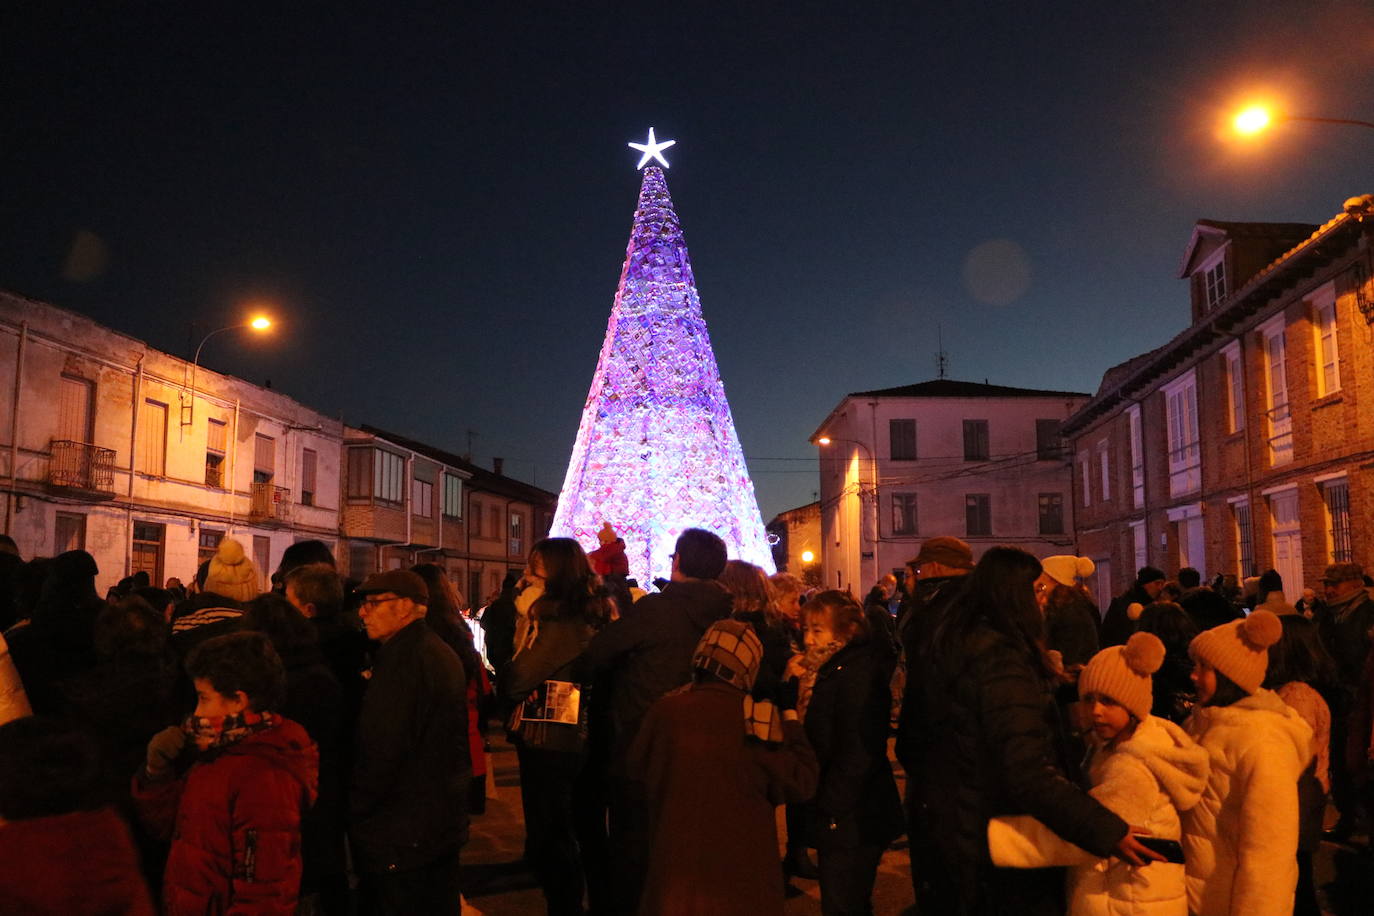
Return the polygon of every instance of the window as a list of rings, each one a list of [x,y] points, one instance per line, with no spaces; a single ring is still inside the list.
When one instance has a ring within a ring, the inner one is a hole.
[[[511,555],[520,556],[524,554],[523,538],[524,524],[524,516],[512,510],[509,515],[509,540],[508,551]]]
[[[1100,473],[1100,479],[1101,497],[1104,502],[1111,499],[1111,490],[1110,477],[1111,479],[1109,444],[1107,438],[1099,441],[1097,448]]]
[[[198,552],[197,561],[198,565],[207,562],[215,555],[224,536],[225,531],[201,528],[198,537]]]
[[[1332,563],[1345,563],[1353,561],[1353,552],[1349,490],[1348,481],[1344,478],[1323,482],[1322,489],[1328,524],[1328,542]]]
[[[1286,353],[1283,315],[1260,331],[1264,339],[1267,384],[1269,435],[1268,439],[1270,464],[1276,466],[1291,462],[1293,457],[1293,437],[1286,376]]]
[[[223,420],[207,419],[207,438],[205,472],[205,483],[206,487],[221,488],[225,487],[224,474],[224,465],[227,442],[227,425]]]
[[[168,405],[151,400],[145,400],[139,419],[140,430],[138,464],[139,471],[149,476],[164,477],[166,472],[166,443],[168,416]]]
[[[1206,308],[1210,310],[1219,305],[1225,298],[1227,294],[1227,287],[1224,255],[1214,265],[1204,271],[1204,288]]]
[[[257,433],[255,437],[254,468],[253,483],[258,484],[266,484],[271,482],[275,475],[275,438]]]
[[[362,579],[376,571],[376,549],[374,545],[369,543],[351,543],[348,550],[349,564],[349,576],[358,579]]]
[[[963,423],[964,453],[964,461],[984,461],[989,459],[989,433],[987,420],[966,420]]]
[[[131,559],[131,573],[146,572],[149,576],[152,583],[159,585],[163,582],[163,548],[165,536],[165,526],[161,524],[141,522],[135,522],[133,528]]]
[[[917,460],[916,419],[891,419],[889,423],[890,445],[890,460]]]
[[[991,536],[990,505],[990,496],[986,494],[966,494],[966,536]]]
[[[1221,355],[1227,393],[1227,433],[1236,433],[1244,428],[1245,412],[1243,377],[1243,367],[1239,343],[1234,341],[1222,350]]]
[[[315,499],[318,461],[316,451],[311,449],[302,449],[302,456],[301,480],[300,487],[300,504],[306,506],[315,506]]]
[[[260,535],[253,535],[253,561],[258,573],[259,579],[258,587],[264,591],[270,590],[270,552],[271,542],[269,537]]]
[[[375,452],[373,472],[373,496],[377,502],[388,503],[399,506],[404,500],[403,483],[405,468],[405,460],[399,455],[378,449]]]
[[[917,493],[893,493],[892,498],[892,518],[891,531],[893,535],[915,535],[917,531]]]
[[[1040,493],[1038,498],[1039,531],[1040,535],[1064,535],[1063,493]]]
[[[1060,421],[1052,419],[1036,419],[1036,452],[1038,461],[1056,460],[1062,457],[1063,452],[1060,436]]]
[[[495,505],[491,505],[487,507],[488,518],[487,527],[488,537],[495,540],[499,540],[501,529],[501,511],[499,506]]]
[[[1251,508],[1249,500],[1239,500],[1231,504],[1236,528],[1237,550],[1240,565],[1239,576],[1242,579],[1256,574],[1256,570]]]
[[[91,420],[94,387],[90,381],[83,378],[63,375],[61,381],[58,403],[58,439],[90,444],[92,439]]]
[[[1303,581],[1302,572],[1302,535],[1299,511],[1299,491],[1295,486],[1278,492],[1272,492],[1268,494],[1271,517],[1271,533],[1273,545],[1273,568],[1280,574],[1287,594],[1293,595],[1301,591]]]
[[[1164,388],[1169,455],[1170,496],[1177,496],[1198,491],[1201,486],[1201,456],[1197,408],[1195,373],[1191,371]]]
[[[469,598],[475,606],[480,600],[484,605],[486,602],[481,596],[485,595],[482,589],[482,576],[480,570],[471,570],[469,576]],[[473,517],[477,518],[477,513],[474,508]]]
[[[1202,571],[1206,569],[1205,540],[1205,532],[1200,503],[1168,510],[1168,520],[1175,524],[1177,555],[1177,564],[1179,568],[1192,567]]]
[[[483,504],[475,498],[471,500],[470,513],[471,537],[480,538],[483,536],[482,530],[483,522]]]
[[[1132,552],[1134,565],[1133,569],[1138,570],[1148,565],[1148,547],[1146,539],[1145,524],[1142,520],[1131,523]]]
[[[1091,482],[1089,453],[1085,450],[1079,450],[1077,454],[1081,484],[1082,506],[1091,506]]]
[[[1096,570],[1093,576],[1095,600],[1099,608],[1107,608],[1115,596],[1112,591],[1112,563],[1110,558],[1100,558],[1095,561]]]
[[[86,516],[78,513],[57,512],[55,516],[54,533],[54,556],[72,550],[85,550]]]
[[[462,479],[456,475],[446,473],[443,477],[443,505],[442,510],[445,518],[457,520],[462,518]]]
[[[1127,411],[1131,458],[1132,498],[1134,508],[1143,508],[1145,500],[1145,481],[1142,424],[1139,405],[1131,405]]]
[[[1315,325],[1316,330],[1317,380],[1318,396],[1325,396],[1340,390],[1339,361],[1334,293],[1329,285],[1318,300],[1314,301]]]
[[[416,478],[412,482],[412,512],[416,517],[431,518],[433,513],[433,486],[431,482]]]

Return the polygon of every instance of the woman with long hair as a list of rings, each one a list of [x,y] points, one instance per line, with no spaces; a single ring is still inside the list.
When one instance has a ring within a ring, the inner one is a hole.
[[[755,698],[770,699],[794,651],[793,641],[785,618],[777,605],[773,588],[766,573],[758,566],[739,560],[729,560],[718,580],[731,595],[733,618],[750,624],[763,645],[763,658],[752,692]]]
[[[424,563],[411,567],[425,582],[430,596],[425,617],[426,623],[458,656],[464,669],[468,718],[469,754],[472,768],[468,794],[468,810],[471,815],[485,812],[487,766],[484,737],[483,709],[491,688],[485,667],[475,646],[472,633],[461,613],[461,598],[455,586],[442,568],[436,564]]]
[[[582,913],[584,880],[579,842],[580,780],[586,763],[588,749],[586,692],[591,679],[582,658],[588,642],[609,617],[609,602],[580,545],[571,538],[546,538],[533,545],[528,568],[542,579],[543,593],[529,609],[532,634],[525,649],[516,655],[501,674],[498,692],[502,699],[517,706],[522,720],[515,730],[526,825],[526,850],[551,915]]]
[[[908,662],[908,678],[922,678],[920,719],[928,729],[921,750],[925,778],[913,828],[927,835],[920,845],[933,851],[935,860],[924,864],[918,904],[924,911],[961,914],[1026,913],[1063,913],[1063,873],[1056,869],[1019,870],[994,867],[987,858],[988,819],[1002,814],[1031,814],[1063,838],[1101,857],[1119,855],[1137,866],[1154,857],[1131,836],[1128,825],[1068,779],[1054,733],[1059,719],[1050,694],[1055,675],[1043,644],[1043,614],[1038,594],[1049,591],[1038,559],[1015,547],[990,547],[966,579],[964,591],[935,625],[929,655]]]

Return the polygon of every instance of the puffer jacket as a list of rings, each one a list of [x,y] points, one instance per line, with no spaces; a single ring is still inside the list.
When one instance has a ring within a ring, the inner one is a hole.
[[[1296,856],[1299,826],[1298,780],[1312,756],[1312,733],[1307,723],[1272,691],[1262,689],[1228,707],[1198,706],[1184,727],[1210,755],[1210,776],[1201,802],[1185,815],[1183,822],[1189,909],[1198,916],[1279,916],[1291,913],[1298,874]]]
[[[1069,865],[1069,916],[1187,916],[1184,865],[1157,862],[1137,868],[1119,858],[1100,859],[1062,839],[1032,817],[993,818],[988,827],[989,846],[995,865],[1026,868]],[[1140,723],[1132,736],[1112,749],[1098,748],[1090,764],[1091,794],[1128,823],[1145,828],[1152,836],[1175,840],[1181,839],[1180,813],[1197,805],[1207,784],[1208,755],[1182,728],[1167,720],[1151,716]]]
[[[934,857],[928,872],[938,880],[932,911],[1009,912],[1047,912],[1056,906],[1046,895],[1044,875],[994,867],[987,847],[987,822],[995,815],[1033,814],[1061,836],[1102,857],[1109,856],[1126,833],[1129,825],[1067,779],[1055,739],[1058,720],[1045,684],[1022,649],[988,626],[981,626],[946,650],[929,652],[920,666],[908,672],[921,678],[919,719],[929,732],[921,747],[918,830],[929,829],[939,840],[929,852]]]
[[[133,794],[142,820],[155,832],[172,840],[164,877],[163,906],[169,916],[211,914],[295,914],[302,873],[301,814],[314,803],[317,791],[318,753],[302,726],[283,718],[277,724],[226,747],[204,754],[180,779],[146,784],[141,774],[134,779]]]

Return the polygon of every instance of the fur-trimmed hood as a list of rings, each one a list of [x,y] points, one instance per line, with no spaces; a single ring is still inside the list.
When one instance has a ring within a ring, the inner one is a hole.
[[[1209,768],[1208,752],[1196,743],[1180,726],[1163,718],[1149,716],[1139,724],[1131,737],[1116,747],[1116,752],[1138,759],[1152,774],[1177,811],[1186,811],[1195,806],[1205,790]]]

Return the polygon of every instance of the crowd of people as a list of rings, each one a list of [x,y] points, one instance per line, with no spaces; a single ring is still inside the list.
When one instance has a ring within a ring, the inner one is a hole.
[[[1095,572],[1091,560],[992,547],[978,559],[958,537],[929,538],[904,573],[878,581],[862,600],[731,559],[719,536],[692,528],[677,537],[669,577],[647,592],[628,576],[625,544],[608,525],[590,554],[571,538],[544,538],[474,621],[442,568],[428,563],[344,582],[325,544],[305,541],[286,551],[267,591],[239,543],[227,538],[184,587],[131,578],[100,597],[95,560],[83,550],[26,562],[0,539],[0,897],[15,912],[459,913],[467,822],[486,805],[485,725],[499,720],[517,751],[528,863],[551,914],[781,914],[791,881],[817,880],[823,914],[870,914],[880,857],[902,834],[909,838],[912,899],[921,913],[1266,914],[1319,912],[1312,862],[1329,807],[1340,814],[1325,835],[1348,842],[1374,807],[1374,603],[1359,565],[1332,564],[1318,594],[1289,605],[1274,571],[1243,584],[1141,568],[1131,588],[1100,611],[1083,581]],[[906,798],[899,797],[893,756],[906,774]]]

